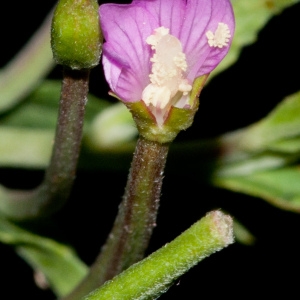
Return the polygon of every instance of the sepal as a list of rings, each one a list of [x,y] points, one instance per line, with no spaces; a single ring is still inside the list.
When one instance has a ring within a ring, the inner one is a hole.
[[[137,126],[140,135],[149,140],[161,143],[167,143],[172,142],[180,131],[185,130],[191,126],[193,122],[196,111],[197,112],[199,105],[199,96],[208,76],[209,75],[205,75],[197,78],[194,82],[193,87],[189,101],[189,105],[184,108],[180,108],[173,106],[170,109],[167,117],[165,121],[162,125],[157,124],[156,118],[151,112],[149,108],[142,100],[137,102],[124,102],[132,114],[134,120]]]

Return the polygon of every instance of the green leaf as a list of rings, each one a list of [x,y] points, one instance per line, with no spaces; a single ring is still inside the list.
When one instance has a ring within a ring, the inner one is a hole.
[[[37,168],[44,168],[48,163],[50,158],[54,136],[54,130],[27,129],[6,127],[0,127],[0,166],[5,167],[14,167]]]
[[[256,240],[255,236],[242,224],[235,218],[234,219],[233,226],[233,230],[236,241],[240,243],[245,245],[250,246],[254,245]]]
[[[282,209],[300,213],[300,169],[298,165],[294,167],[290,167],[255,173],[248,176],[222,177],[214,179],[214,184],[220,187],[262,198],[271,204]]]
[[[209,79],[216,75],[233,64],[238,58],[243,47],[255,42],[259,32],[273,16],[278,14],[288,7],[299,2],[299,0],[252,0],[248,1],[236,0],[232,0],[232,2],[236,23],[236,29],[231,47],[229,52],[225,58],[215,70],[210,75]]]
[[[280,208],[296,212],[300,212],[300,170],[298,166],[292,166],[298,163],[300,156],[300,91],[283,100],[272,112],[260,121],[248,127],[223,136],[219,138],[220,147],[224,149],[225,155],[219,159],[218,167],[216,168],[212,177],[212,183],[220,187],[254,196],[259,197]],[[226,151],[225,149],[231,149],[232,151]]]
[[[215,172],[215,176],[220,177],[228,177],[236,175],[249,175],[256,172],[273,168],[277,168],[292,164],[297,161],[300,157],[300,92],[287,97],[280,103],[262,120],[245,128],[224,135],[215,140],[223,151],[223,155],[218,160],[218,167]]]
[[[288,210],[300,212],[300,181],[299,168],[292,166],[299,163],[300,155],[300,91],[287,97],[280,103],[262,120],[249,126],[208,141],[199,141],[174,145],[173,149],[182,159],[176,161],[176,171],[179,172],[188,167],[190,172],[195,172],[200,177],[204,172],[204,180],[209,180],[211,184],[228,189],[259,197],[278,207]],[[172,166],[173,157],[171,152],[169,158],[169,165]],[[189,152],[188,156],[182,155]]]
[[[23,100],[24,100],[24,96],[28,95],[34,88],[36,88],[41,81],[51,70],[54,66],[54,63],[52,53],[50,46],[50,26],[53,12],[51,11],[45,19],[45,21],[20,52],[1,70],[0,77],[0,113],[3,113],[11,109]]]
[[[18,254],[24,258],[31,266],[34,270],[42,273],[46,278],[51,288],[56,294],[58,296],[63,296],[69,293],[83,278],[87,274],[88,268],[78,257],[72,248],[45,237],[37,235],[23,229],[0,216],[0,241],[15,247]]]
[[[131,115],[129,111],[123,103],[119,102],[105,109],[95,117],[91,124],[90,129],[86,132],[86,136],[85,141],[87,146],[97,152],[123,152],[127,150],[127,149],[132,152],[134,151],[135,139],[138,133],[135,125]]]
[[[295,137],[297,146],[299,144],[298,137],[300,137],[300,92],[299,92],[287,97],[266,117],[259,122],[249,127],[243,138],[242,142],[247,143],[247,148],[252,150],[257,150],[265,148],[271,149],[275,148],[287,147],[291,149],[293,148],[298,149],[296,145],[292,146],[291,143]],[[286,145],[280,144],[282,141]],[[285,143],[288,139],[288,145]]]

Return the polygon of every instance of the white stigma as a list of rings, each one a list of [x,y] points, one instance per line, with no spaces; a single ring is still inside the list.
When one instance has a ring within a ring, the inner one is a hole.
[[[152,65],[151,73],[149,76],[151,83],[143,90],[142,97],[143,100],[147,106],[152,105],[152,111],[155,115],[158,123],[163,123],[166,111],[179,100],[182,96],[186,96],[191,91],[192,87],[184,77],[184,73],[187,69],[186,57],[182,50],[181,42],[174,36],[169,34],[169,29],[164,27],[160,27],[154,30],[154,34],[148,37],[146,41],[155,52],[153,56],[150,60],[153,64]]]
[[[225,46],[228,46],[228,43],[231,37],[230,31],[228,25],[224,23],[218,23],[218,26],[214,34],[212,31],[210,31],[206,32],[206,36],[208,40],[208,43],[210,47],[216,47],[221,48]]]

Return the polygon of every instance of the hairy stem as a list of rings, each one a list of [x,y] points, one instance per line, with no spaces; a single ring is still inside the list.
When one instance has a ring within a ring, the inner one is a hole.
[[[58,210],[64,204],[68,197],[72,187],[75,176],[80,149],[82,134],[83,122],[88,90],[89,74],[89,70],[72,70],[65,68],[60,101],[58,122],[53,150],[51,160],[43,181],[40,186],[33,190],[27,191],[14,191],[2,188],[0,192],[1,196],[0,207],[1,212],[11,218],[21,220],[32,219],[48,215]]]
[[[141,300],[158,299],[161,294],[165,293],[172,284],[182,275],[206,257],[233,243],[232,220],[230,216],[225,215],[219,211],[214,211],[209,213],[204,217],[171,242],[150,255],[145,259],[135,264],[117,276],[82,299],[87,300],[104,300],[108,299],[121,300]],[[199,280],[200,285],[202,280]]]
[[[156,224],[156,219],[161,191],[163,175],[163,171],[165,166],[169,145],[150,141],[140,137],[137,144],[133,159],[123,200],[120,205],[118,214],[111,232],[106,243],[97,259],[92,266],[89,274],[77,288],[68,296],[63,300],[71,300],[80,299],[89,292],[98,287],[136,262],[142,259],[149,242],[153,229]]]

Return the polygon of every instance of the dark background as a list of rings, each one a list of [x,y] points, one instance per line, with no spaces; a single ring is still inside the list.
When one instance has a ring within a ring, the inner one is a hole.
[[[237,299],[259,295],[266,295],[270,298],[283,291],[286,300],[298,292],[297,270],[300,266],[298,255],[300,248],[298,244],[300,224],[300,215],[278,209],[259,199],[211,187],[199,181],[196,174],[185,172],[180,175],[172,173],[173,166],[167,165],[166,169],[160,209],[157,224],[149,249],[149,253],[170,241],[210,210],[222,208],[242,222],[257,238],[254,246],[246,246],[236,243],[205,260],[186,274],[161,299],[201,299],[205,297],[215,298],[226,295],[232,299]],[[285,96],[300,90],[298,71],[300,66],[299,51],[296,40],[299,35],[298,17],[300,12],[299,4],[272,19],[260,33],[256,44],[248,46],[243,50],[238,63],[212,80],[201,94],[201,106],[192,127],[178,136],[176,141],[210,137],[251,124],[263,117]],[[40,231],[74,246],[83,260],[88,264],[92,263],[109,231],[122,196],[128,172],[79,171],[71,197],[67,205],[48,222],[40,225]],[[0,63],[1,67],[17,52],[39,25],[56,1],[38,1],[5,2],[2,12],[7,18],[0,20],[2,41]],[[51,292],[38,290],[33,281],[33,272],[22,259],[17,256],[11,247],[0,244],[1,293],[9,295],[10,299],[26,298],[31,299],[55,299]],[[0,181],[9,186],[23,188],[36,186],[43,179],[43,171],[38,171],[11,169],[0,169]],[[103,79],[100,65],[92,71],[90,90],[95,95],[107,98],[108,87]],[[57,66],[48,78],[61,79],[61,67]]]

